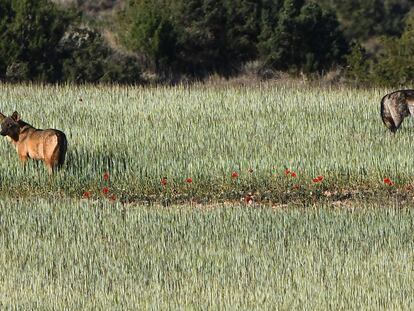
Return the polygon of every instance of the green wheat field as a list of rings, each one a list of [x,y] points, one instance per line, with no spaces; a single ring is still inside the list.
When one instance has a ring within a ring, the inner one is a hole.
[[[396,136],[387,132],[379,116],[379,99],[391,90],[308,86],[296,84],[263,84],[252,86],[205,85],[165,87],[0,85],[0,111],[9,116],[16,109],[25,121],[39,128],[56,128],[66,132],[69,144],[67,161],[62,171],[50,178],[42,163],[32,162],[22,167],[13,146],[0,136],[0,309],[39,310],[206,310],[285,310],[414,309],[414,165],[413,122],[407,119]]]

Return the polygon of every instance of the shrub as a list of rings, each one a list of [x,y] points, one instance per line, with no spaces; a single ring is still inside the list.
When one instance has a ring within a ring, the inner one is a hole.
[[[56,47],[72,18],[68,13],[58,10],[54,4],[46,0],[16,0],[12,1],[0,0],[0,78],[6,78],[14,80],[53,81],[57,80],[60,74],[59,57]]]
[[[262,40],[259,44],[260,48],[260,56],[265,66],[280,70],[295,72],[303,71],[306,72],[313,72],[329,69],[336,64],[343,63],[348,47],[343,35],[340,30],[338,22],[333,14],[320,8],[316,3],[304,3],[304,1],[292,0],[285,0],[276,21],[268,23],[271,26],[263,27],[262,31],[267,33],[265,36],[262,32]],[[272,30],[272,24],[276,24]]]

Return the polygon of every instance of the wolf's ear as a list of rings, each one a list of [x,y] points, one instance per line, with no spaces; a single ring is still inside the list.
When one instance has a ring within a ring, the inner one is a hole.
[[[5,115],[0,112],[0,122],[1,122],[7,117]]]
[[[13,120],[18,121],[20,120],[20,117],[17,111],[14,111],[11,117]]]

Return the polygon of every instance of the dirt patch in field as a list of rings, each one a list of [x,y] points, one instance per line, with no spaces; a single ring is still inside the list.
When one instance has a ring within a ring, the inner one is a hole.
[[[366,189],[352,189],[346,190],[327,190],[311,193],[291,193],[287,195],[286,193],[274,194],[270,196],[249,194],[238,199],[220,198],[216,199],[200,198],[195,197],[190,200],[169,198],[169,199],[153,197],[148,200],[119,200],[125,206],[133,206],[140,205],[164,207],[181,206],[192,207],[201,209],[235,207],[235,206],[258,207],[268,207],[273,209],[298,208],[321,207],[320,206],[344,209],[353,209],[366,206],[391,207],[399,208],[414,207],[414,190],[410,189],[378,189],[374,190]]]

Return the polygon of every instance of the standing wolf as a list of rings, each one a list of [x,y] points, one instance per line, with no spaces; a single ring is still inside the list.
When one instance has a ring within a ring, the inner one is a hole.
[[[404,118],[411,115],[414,115],[414,90],[400,90],[388,94],[383,97],[381,101],[381,116],[384,123],[387,127],[389,129],[394,133],[398,130]]]
[[[7,136],[8,140],[14,145],[18,154],[20,160],[24,163],[29,158],[44,161],[50,173],[59,168],[64,164],[67,147],[67,140],[64,133],[55,129],[37,129],[20,119],[19,114],[15,111],[9,118],[0,113],[1,130],[0,134],[3,136]]]

